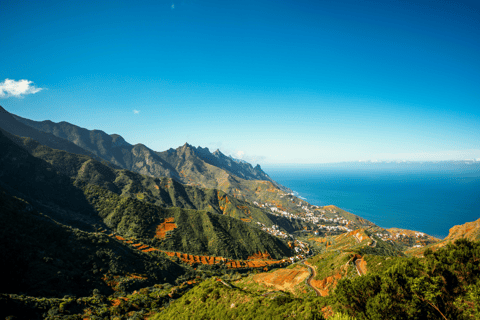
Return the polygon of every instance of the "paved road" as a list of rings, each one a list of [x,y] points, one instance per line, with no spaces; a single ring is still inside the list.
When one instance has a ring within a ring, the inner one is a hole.
[[[307,285],[311,287],[315,292],[317,296],[321,296],[320,291],[315,288],[315,287],[311,285],[311,280],[315,277],[316,273],[315,274],[315,269],[310,266],[306,264],[305,264],[305,260],[301,262],[301,263],[307,266],[309,268],[310,274],[309,278],[306,281]]]

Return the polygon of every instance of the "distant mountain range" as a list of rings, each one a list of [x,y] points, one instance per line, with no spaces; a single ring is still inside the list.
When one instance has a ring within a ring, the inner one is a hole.
[[[10,115],[16,120],[24,125],[55,136],[71,142],[83,149],[88,151],[105,160],[125,169],[153,176],[166,176],[175,178],[184,183],[189,183],[189,176],[185,172],[196,175],[200,171],[204,172],[214,170],[211,166],[222,169],[230,174],[246,180],[263,180],[274,182],[259,166],[253,167],[247,162],[239,161],[225,155],[218,150],[211,153],[208,148],[194,147],[186,143],[184,146],[162,152],[156,152],[142,144],[131,145],[118,134],[109,135],[100,130],[88,130],[66,122],[55,123],[48,120],[39,122],[23,118],[15,115]],[[19,126],[11,120],[10,128]],[[15,132],[26,134],[25,130],[16,130]],[[6,112],[2,107],[2,113]]]
[[[186,144],[175,149],[157,152],[141,144],[131,145],[119,135],[96,130],[88,130],[66,122],[34,121],[12,115],[0,106],[0,229],[1,281],[5,284],[0,295],[0,317],[16,315],[28,319],[115,317],[119,315],[144,318],[152,312],[163,312],[173,300],[181,296],[198,281],[211,277],[239,279],[250,272],[267,272],[271,266],[284,267],[296,260],[303,260],[314,251],[316,255],[308,260],[312,270],[311,286],[323,295],[331,294],[342,278],[354,279],[371,273],[374,280],[391,265],[405,261],[405,255],[432,256],[427,249],[438,250],[458,239],[479,240],[479,221],[452,228],[448,237],[442,241],[422,233],[394,228],[386,230],[364,219],[334,206],[313,206],[270,178],[261,168],[215,151]],[[200,292],[201,298],[187,294],[181,305],[198,304],[198,308],[205,308],[222,297],[217,291]],[[221,288],[233,289],[236,294],[247,294],[248,299],[264,299],[268,307],[272,302],[270,292],[241,290],[219,279]],[[274,303],[282,306],[288,304],[293,311],[311,304],[313,300],[285,297],[282,290],[281,295]],[[307,287],[291,290],[297,294],[308,296]],[[170,313],[161,313],[168,318]]]
[[[458,166],[480,166],[480,159],[467,159],[463,160],[455,160],[433,161],[410,161],[406,160],[390,161],[378,161],[374,160],[362,161],[353,161],[343,162],[327,163],[315,164],[315,167],[327,168],[331,167],[332,168],[388,168],[416,168],[414,167],[423,168],[430,168],[447,169]],[[304,164],[299,167],[308,167],[308,164]]]

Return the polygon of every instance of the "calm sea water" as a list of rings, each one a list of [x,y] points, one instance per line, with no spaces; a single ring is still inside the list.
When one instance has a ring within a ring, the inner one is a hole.
[[[366,219],[384,228],[396,227],[420,231],[441,238],[446,237],[450,228],[455,225],[463,224],[480,218],[480,173],[477,169],[468,171],[463,169],[446,171],[442,170],[375,169],[321,168],[281,168],[269,167],[264,169],[274,180],[293,190],[310,203],[316,205],[328,205],[332,204]]]

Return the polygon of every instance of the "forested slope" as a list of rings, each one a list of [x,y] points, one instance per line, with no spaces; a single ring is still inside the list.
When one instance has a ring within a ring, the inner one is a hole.
[[[124,197],[108,189],[108,175],[115,176],[114,170],[89,158],[57,151],[61,158],[54,157],[56,161],[64,164],[62,171],[67,173],[80,167],[79,173],[75,179],[71,178],[56,170],[57,168],[44,160],[34,157],[26,150],[17,145],[0,132],[0,145],[5,152],[0,156],[0,183],[14,194],[40,205],[43,210],[57,220],[70,225],[80,227],[90,231],[99,226],[116,232],[120,235],[153,241],[157,227],[167,218],[175,218],[177,229],[172,231],[173,236],[167,239],[155,240],[160,249],[196,254],[220,255],[233,258],[246,258],[260,252],[268,252],[274,258],[289,256],[293,253],[286,243],[241,220],[224,215],[202,211],[177,208],[165,209],[136,198]],[[39,145],[34,141],[26,138],[27,145]],[[89,163],[97,170],[92,178]],[[50,148],[44,147],[40,149],[49,155]],[[134,176],[139,174],[125,172],[125,174]],[[84,180],[83,176],[91,177]]]

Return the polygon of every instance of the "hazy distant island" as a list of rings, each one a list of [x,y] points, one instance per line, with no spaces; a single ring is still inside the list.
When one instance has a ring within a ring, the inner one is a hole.
[[[466,319],[480,315],[478,306],[480,235],[480,220],[452,228],[449,236],[442,240],[421,232],[395,228],[384,229],[365,219],[332,205],[318,206],[296,196],[292,190],[273,180],[262,168],[209,149],[187,145],[161,152],[155,151],[142,144],[131,145],[118,134],[108,134],[100,130],[88,130],[67,122],[35,121],[17,116],[0,108],[0,196],[2,207],[1,247],[4,284],[0,298],[0,312],[3,317],[24,319],[169,318],[240,318],[245,319],[293,316],[303,319],[318,319],[335,315],[336,319],[370,319],[374,313],[387,320],[393,312],[401,318],[419,317],[427,319],[449,318]],[[423,168],[479,165],[477,160],[433,163],[401,163],[408,167]],[[387,169],[392,163],[348,163],[329,166],[383,166]]]

